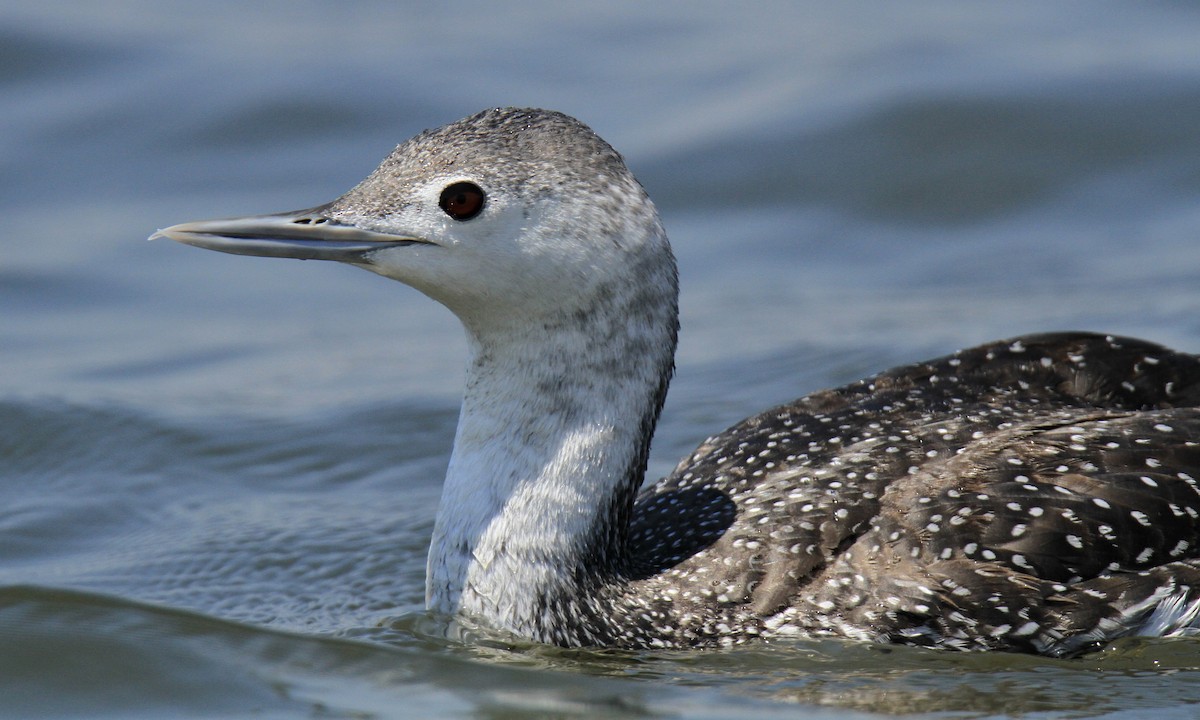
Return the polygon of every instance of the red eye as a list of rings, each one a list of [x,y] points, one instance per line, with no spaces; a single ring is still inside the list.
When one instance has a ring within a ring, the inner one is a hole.
[[[485,203],[485,193],[481,188],[473,183],[464,181],[451,184],[442,191],[439,201],[439,207],[452,218],[459,221],[464,221],[472,219],[482,211]]]

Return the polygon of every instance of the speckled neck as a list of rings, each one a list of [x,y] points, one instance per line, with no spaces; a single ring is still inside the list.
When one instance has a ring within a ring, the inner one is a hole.
[[[495,626],[533,637],[542,637],[549,621],[544,615],[548,597],[578,594],[580,584],[604,584],[625,563],[627,530],[634,496],[643,479],[649,444],[672,370],[677,324],[675,266],[664,243],[654,259],[621,283],[592,287],[586,304],[541,317],[480,324],[465,319],[471,349],[462,411],[428,559],[427,604],[442,613],[465,612]]]

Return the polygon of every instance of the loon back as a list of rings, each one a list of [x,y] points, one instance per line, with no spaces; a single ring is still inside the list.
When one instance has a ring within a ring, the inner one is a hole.
[[[1143,341],[1077,333],[1021,337],[898,369],[769,410],[709,439],[669,477],[641,492],[649,445],[671,375],[678,323],[676,264],[655,208],[614,149],[574,118],[542,110],[501,108],[479,114],[405,141],[364,181],[335,201],[301,212],[179,224],[154,235],[233,254],[342,261],[406,283],[445,305],[461,319],[469,341],[465,394],[428,560],[426,604],[538,640],[572,646],[689,647],[738,643],[764,636],[835,636],[963,649],[1009,649],[1067,656],[1125,634],[1189,633],[1200,612],[1199,476],[1200,362]]]
[[[964,350],[943,358],[895,369],[841,388],[820,392],[748,419],[704,443],[670,475],[640,496],[633,521],[635,549],[663,574],[643,581],[653,592],[681,588],[667,604],[688,618],[684,632],[719,637],[718,626],[742,626],[743,635],[825,635],[967,649],[1011,649],[1062,655],[1075,653],[1124,634],[1175,634],[1196,623],[1200,602],[1200,360],[1144,341],[1083,333],[1031,335]],[[737,510],[724,527],[687,530],[686,497],[712,498],[717,492]]]

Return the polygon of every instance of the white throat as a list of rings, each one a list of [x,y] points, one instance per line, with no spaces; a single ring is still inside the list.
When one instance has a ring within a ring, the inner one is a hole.
[[[547,605],[578,592],[581,579],[592,586],[621,565],[630,506],[642,478],[649,441],[672,367],[676,330],[674,266],[658,269],[631,293],[600,292],[596,306],[493,332],[467,326],[471,349],[462,409],[428,559],[426,599],[429,607],[442,613],[467,612],[495,626],[536,638],[549,624]]]

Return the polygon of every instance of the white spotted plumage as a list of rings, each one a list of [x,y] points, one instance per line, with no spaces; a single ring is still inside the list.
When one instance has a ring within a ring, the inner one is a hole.
[[[1200,360],[1143,341],[1082,333],[1035,335],[1004,340],[891,371],[773,408],[708,439],[668,477],[640,491],[651,437],[671,373],[677,328],[675,263],[654,207],[616,152],[578,121],[546,110],[495,109],[420,135],[398,147],[371,176],[337,201],[302,213],[182,224],[159,234],[182,242],[231,253],[341,260],[407,283],[446,305],[462,320],[471,344],[463,408],[429,556],[427,601],[436,611],[464,613],[530,638],[569,646],[690,647],[739,643],[763,637],[839,637],[964,649],[1007,649],[1069,656],[1125,634],[1189,634],[1200,612]],[[441,197],[450,184],[474,186],[481,201],[469,213],[442,212]]]

